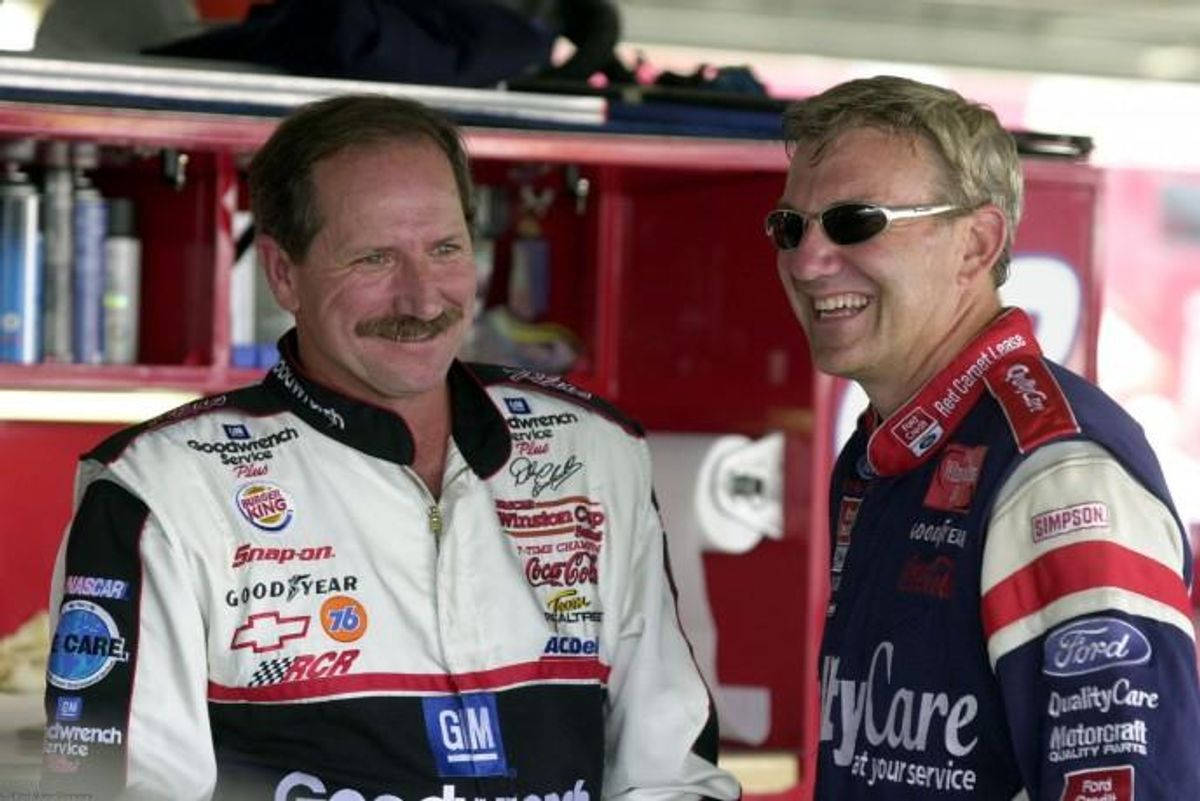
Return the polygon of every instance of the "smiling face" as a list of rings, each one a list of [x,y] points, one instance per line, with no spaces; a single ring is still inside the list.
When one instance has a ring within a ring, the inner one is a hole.
[[[435,144],[419,139],[346,148],[315,164],[312,177],[320,227],[302,262],[296,263],[268,236],[260,241],[269,281],[278,303],[296,316],[300,355],[306,372],[315,380],[355,397],[391,408],[425,397],[440,397],[445,390],[445,376],[470,324],[476,279],[470,237],[450,162]]]
[[[897,404],[951,358],[964,326],[976,325],[988,293],[979,284],[970,231],[974,212],[959,216],[931,217],[897,221],[881,233],[861,243],[843,246],[831,242],[819,225],[810,223],[798,248],[778,252],[778,271],[795,313],[808,336],[814,361],[821,370],[860,382],[878,408]],[[831,141],[814,164],[811,146],[799,145],[793,156],[780,206],[814,214],[839,203],[859,202],[890,206],[932,205],[944,202],[938,158],[929,144],[918,138],[888,133],[874,128],[854,128]]]

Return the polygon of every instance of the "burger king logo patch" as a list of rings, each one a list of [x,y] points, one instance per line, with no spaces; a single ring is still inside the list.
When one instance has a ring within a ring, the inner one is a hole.
[[[250,523],[261,530],[270,531],[280,531],[290,523],[294,512],[294,505],[285,491],[277,485],[266,482],[254,482],[240,486],[235,497],[235,503],[241,515]]]

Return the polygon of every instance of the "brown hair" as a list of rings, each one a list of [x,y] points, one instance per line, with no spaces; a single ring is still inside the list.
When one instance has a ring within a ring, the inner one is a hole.
[[[316,205],[312,174],[316,163],[349,147],[426,139],[439,147],[451,164],[465,220],[470,223],[473,217],[473,196],[468,156],[457,128],[441,114],[415,101],[381,95],[343,95],[303,105],[286,117],[251,160],[248,179],[252,212],[258,231],[272,236],[290,257],[301,262],[322,223]]]

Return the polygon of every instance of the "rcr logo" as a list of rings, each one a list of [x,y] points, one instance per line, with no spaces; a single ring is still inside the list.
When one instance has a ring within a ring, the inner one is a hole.
[[[324,783],[316,777],[299,771],[293,771],[282,779],[275,789],[274,801],[369,801],[361,792],[347,788],[339,789],[331,795],[326,795],[327,791]],[[583,780],[575,780],[573,788],[562,793],[530,794],[524,795],[521,801],[590,801],[590,793],[585,789]],[[419,801],[469,801],[465,797],[457,795],[456,785],[443,784],[441,796],[426,796]],[[373,801],[403,801],[402,797],[389,793],[374,796]],[[517,796],[497,796],[493,801],[518,801]],[[488,801],[475,795],[473,801]],[[303,791],[321,794],[317,795],[304,795]],[[302,794],[293,795],[298,789]]]

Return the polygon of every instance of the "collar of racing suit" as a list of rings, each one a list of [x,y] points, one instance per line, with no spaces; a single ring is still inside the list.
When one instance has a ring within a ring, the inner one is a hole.
[[[865,463],[858,467],[863,477],[899,475],[914,469],[934,457],[942,448],[986,390],[1017,380],[1019,369],[1029,369],[1026,365],[1042,365],[1042,353],[1034,335],[1032,321],[1022,309],[1011,307],[1005,309],[944,368],[930,379],[905,403],[887,418],[881,420],[873,408],[868,408],[858,419],[858,428],[869,437]]]
[[[307,377],[299,363],[296,332],[294,328],[279,339],[280,360],[263,379],[264,387],[281,398],[293,412],[322,433],[364,453],[403,465],[411,465],[414,454],[414,444],[411,432],[405,420],[390,410],[346,396]],[[474,373],[462,362],[454,360],[447,375],[451,401],[452,436],[458,449],[476,474],[486,480],[510,459],[511,441],[505,420]]]

